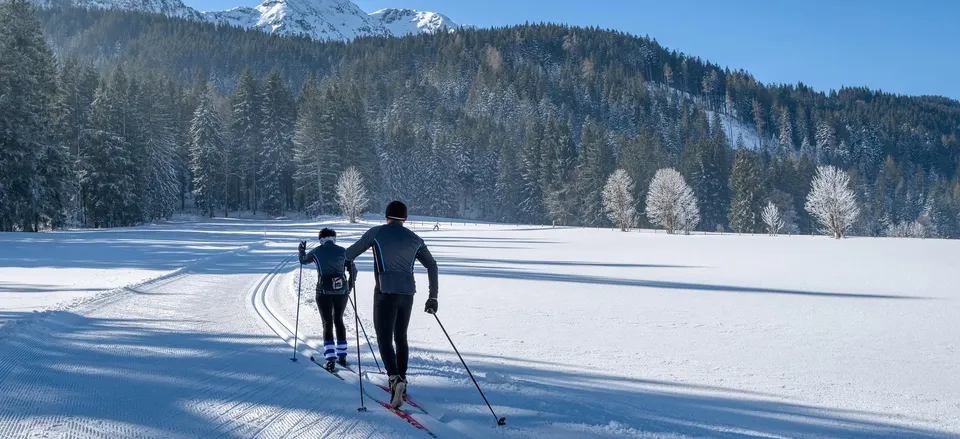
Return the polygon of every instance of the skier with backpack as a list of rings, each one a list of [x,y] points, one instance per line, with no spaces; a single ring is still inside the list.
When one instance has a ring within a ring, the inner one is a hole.
[[[347,368],[347,336],[343,318],[350,291],[355,283],[357,270],[352,260],[346,260],[346,249],[336,244],[336,230],[325,228],[318,233],[320,244],[306,253],[306,241],[301,241],[298,248],[299,260],[302,265],[314,263],[318,271],[318,281],[316,289],[316,302],[323,322],[324,356],[326,361],[323,367],[333,373],[337,364]],[[336,330],[336,341],[334,341],[334,326]],[[345,276],[349,271],[349,279]]]
[[[424,311],[433,314],[438,310],[438,274],[437,263],[422,239],[415,233],[404,226],[407,216],[407,207],[400,200],[389,203],[385,210],[386,224],[372,228],[346,250],[346,259],[351,262],[369,249],[373,248],[375,286],[374,293],[374,325],[381,358],[388,373],[391,395],[391,405],[395,408],[401,407],[406,390],[406,377],[409,355],[407,333],[416,289],[413,264],[418,261],[428,270],[429,294]]]

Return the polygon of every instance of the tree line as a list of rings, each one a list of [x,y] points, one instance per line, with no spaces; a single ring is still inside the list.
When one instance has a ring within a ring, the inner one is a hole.
[[[92,91],[74,99],[72,142],[86,146],[87,138],[126,149],[130,169],[156,176],[169,175],[170,196],[141,189],[157,185],[149,176],[111,183],[133,195],[121,201],[84,201],[85,225],[135,224],[198,201],[207,213],[223,210],[297,210],[313,214],[338,212],[334,187],[341,172],[352,165],[360,171],[375,208],[394,198],[405,199],[413,213],[517,222],[599,226],[613,225],[602,206],[607,177],[620,168],[637,184],[631,191],[639,206],[645,205],[650,183],[659,169],[674,168],[684,177],[699,200],[698,230],[763,231],[762,210],[773,204],[789,233],[812,233],[820,226],[804,205],[819,165],[846,170],[861,212],[850,232],[865,235],[904,234],[960,238],[960,146],[960,103],[942,98],[897,96],[855,87],[821,94],[803,85],[763,85],[747,74],[664,48],[651,39],[598,29],[539,24],[400,38],[365,38],[349,43],[322,43],[152,15],[126,12],[49,9],[37,13],[62,71],[48,76],[60,95],[72,87]],[[120,116],[92,118],[92,95],[109,85],[126,90]],[[89,221],[92,204],[107,213],[127,204],[140,212],[119,214],[108,223]],[[69,176],[81,174],[76,163],[93,150],[80,145],[64,157]],[[154,135],[145,119],[157,120],[147,107],[171,120],[167,137]],[[167,210],[143,207],[140,195],[161,198]],[[89,80],[75,87],[78,75],[63,73],[72,64]],[[201,103],[207,107],[200,131],[194,130]],[[151,151],[171,166],[161,165],[137,151]],[[21,220],[4,224],[8,228],[27,229]],[[72,191],[85,200],[85,185]],[[144,94],[165,91],[163,100]],[[64,223],[43,219],[36,226]],[[639,225],[652,225],[645,216]]]

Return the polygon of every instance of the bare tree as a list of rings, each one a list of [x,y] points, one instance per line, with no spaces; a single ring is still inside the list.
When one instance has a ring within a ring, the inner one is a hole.
[[[762,220],[766,226],[769,234],[776,237],[784,226],[784,221],[777,206],[770,202],[768,202],[767,206],[762,210],[761,215]]]
[[[622,231],[626,231],[636,224],[636,214],[635,201],[632,192],[635,184],[626,171],[622,169],[618,169],[609,177],[603,190],[603,195],[604,209],[609,217]]]
[[[671,234],[676,230],[682,230],[688,234],[700,221],[700,216],[696,198],[691,188],[684,180],[681,174],[673,168],[664,168],[657,171],[650,185],[647,198],[646,209],[646,214],[652,223],[662,226]]]
[[[823,232],[839,239],[843,238],[860,213],[860,209],[857,205],[854,193],[849,187],[850,180],[847,173],[832,166],[820,166],[812,183],[812,188],[807,197],[805,208],[821,224]]]
[[[351,223],[356,223],[358,218],[368,204],[369,200],[366,189],[364,186],[362,175],[355,167],[351,166],[342,173],[337,183],[337,201],[343,214],[348,217]]]

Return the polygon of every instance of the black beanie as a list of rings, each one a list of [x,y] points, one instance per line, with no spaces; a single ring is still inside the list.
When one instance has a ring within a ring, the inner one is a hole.
[[[318,239],[323,240],[321,239],[332,237],[336,238],[336,234],[335,230],[329,228],[325,228],[320,231],[318,235]]]
[[[402,220],[402,221],[407,219],[407,208],[403,202],[399,201],[391,201],[387,206],[385,211],[385,215],[387,219],[398,220]]]

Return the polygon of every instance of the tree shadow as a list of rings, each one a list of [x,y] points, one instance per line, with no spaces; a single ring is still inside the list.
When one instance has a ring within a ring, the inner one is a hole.
[[[442,261],[446,264],[484,264],[488,265],[492,264],[511,265],[519,266],[526,265],[553,266],[564,267],[572,266],[589,267],[632,268],[705,268],[700,266],[677,265],[661,264],[641,264],[625,263],[603,262],[569,261],[539,260],[531,260],[533,259],[520,260],[479,258],[444,257]]]
[[[332,436],[346,436],[356,425],[356,389],[326,374],[308,362],[290,363],[290,348],[275,337],[212,330],[208,332],[175,329],[188,322],[182,320],[116,319],[91,318],[68,312],[57,312],[41,322],[6,339],[0,347],[0,437],[16,437],[21,434],[66,433],[88,437],[148,436],[153,437],[210,437],[243,438],[259,435],[267,426],[297,428],[308,433],[312,425]],[[372,423],[371,436],[386,437],[396,428]]]
[[[462,262],[448,263],[440,262],[440,271],[442,275],[452,275],[487,278],[512,279],[530,281],[543,281],[598,285],[638,287],[706,292],[749,293],[758,294],[776,294],[836,298],[876,299],[931,300],[935,298],[915,296],[848,293],[810,291],[787,289],[684,282],[632,279],[598,276],[556,273],[549,273],[511,268],[495,268],[483,267]],[[478,261],[482,263],[483,259],[459,258],[461,262]],[[669,267],[673,268],[696,268],[694,267]],[[552,264],[545,261],[544,265]]]
[[[529,430],[529,434],[511,434],[520,437],[539,437],[548,434],[556,438],[582,438],[648,437],[642,434],[688,435],[717,438],[739,437],[950,438],[960,437],[950,433],[891,423],[889,419],[896,418],[900,422],[918,421],[930,424],[932,420],[916,420],[895,414],[838,409],[786,402],[776,395],[717,387],[616,376],[567,367],[563,370],[519,359],[504,360],[493,356],[461,352],[466,358],[480,385],[499,416],[506,416],[511,429]],[[446,352],[416,346],[411,361],[409,394],[414,398],[421,397],[427,406],[456,409],[455,417],[463,421],[492,425],[493,418],[460,363]]]

